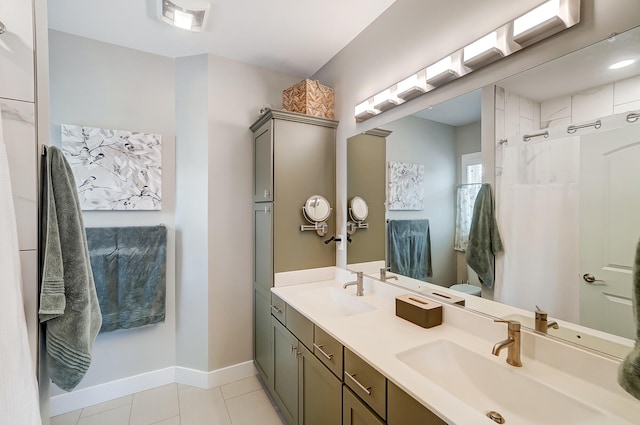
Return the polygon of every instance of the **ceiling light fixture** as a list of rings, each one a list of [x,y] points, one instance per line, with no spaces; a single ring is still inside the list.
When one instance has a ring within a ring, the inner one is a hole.
[[[626,67],[632,65],[636,61],[632,59],[626,59],[628,60],[623,60],[613,64],[609,66],[609,69],[614,70]]]
[[[175,27],[195,32],[199,32],[205,30],[210,7],[209,1],[205,0],[160,0],[159,7],[160,19],[164,22]]]

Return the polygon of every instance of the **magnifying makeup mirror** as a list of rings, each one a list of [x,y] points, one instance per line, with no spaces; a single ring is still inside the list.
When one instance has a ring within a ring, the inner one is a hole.
[[[324,236],[327,231],[327,224],[324,222],[331,216],[331,208],[327,199],[320,195],[313,195],[307,199],[302,209],[304,217],[312,226],[304,225],[301,226],[301,231],[312,230],[316,231],[320,236]]]

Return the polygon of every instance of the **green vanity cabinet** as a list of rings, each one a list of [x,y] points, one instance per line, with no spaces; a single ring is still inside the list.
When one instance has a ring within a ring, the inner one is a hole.
[[[410,424],[433,425],[446,425],[446,423],[424,406],[405,392],[392,382],[388,380],[387,425],[405,425]]]
[[[343,388],[343,418],[342,425],[384,425],[384,422],[365,404],[345,385]],[[414,423],[407,423],[406,425],[414,425]]]
[[[274,316],[272,320],[273,350],[273,386],[272,393],[286,420],[289,425],[341,425],[341,391],[342,383],[301,341]],[[295,310],[289,308],[288,313]],[[287,314],[287,318],[294,317]]]
[[[299,393],[300,401],[299,405],[300,419],[299,425],[340,425],[342,421],[342,399],[341,394],[342,382],[328,369],[320,362],[316,356],[305,347],[301,346],[299,377]]]
[[[322,243],[336,234],[335,213],[327,220],[328,232],[323,238],[314,231],[301,231],[300,226],[307,223],[302,214],[302,208],[308,198],[314,195],[320,195],[326,198],[334,209],[336,205],[335,157],[336,121],[286,111],[268,110],[249,127],[253,134],[254,154],[254,184],[252,197],[254,202],[254,287],[269,289],[274,286],[274,273],[333,266],[336,260],[335,243]],[[265,309],[271,309],[278,320],[285,324],[285,313],[281,306],[271,303],[269,297],[254,291],[254,362],[262,379],[269,388],[273,387],[272,377],[267,375],[270,369],[264,363],[268,361],[265,350],[273,346],[270,315],[265,321]],[[311,349],[312,337],[302,340]]]
[[[296,337],[277,320],[273,317],[272,322],[272,328],[274,355],[273,378],[273,395],[289,425],[293,425],[298,424],[299,395],[298,380],[299,361],[298,358],[301,353],[298,347],[299,343]]]

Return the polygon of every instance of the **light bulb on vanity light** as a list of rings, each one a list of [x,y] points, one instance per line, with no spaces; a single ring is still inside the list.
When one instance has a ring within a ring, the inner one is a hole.
[[[445,58],[426,68],[426,81],[428,85],[437,86],[442,85],[458,77],[458,73],[452,68],[452,56],[447,56]]]
[[[372,105],[371,99],[369,99],[357,105],[354,110],[354,114],[357,122],[360,122],[370,118],[380,113],[381,111],[375,109]]]
[[[427,91],[426,76],[426,70],[422,70],[417,73],[397,83],[396,88],[397,96],[405,101],[407,101],[413,98],[425,93]]]
[[[580,0],[550,0],[546,2],[514,20],[513,25],[513,40],[522,47],[535,43],[568,27],[575,19],[575,9],[579,7]]]
[[[374,96],[373,105],[374,109],[383,112],[396,106],[404,102],[404,101],[393,94],[391,88],[389,88],[379,93]]]
[[[472,69],[477,69],[503,57],[504,57],[504,52],[498,45],[498,31],[494,31],[466,46],[463,50],[463,65]]]

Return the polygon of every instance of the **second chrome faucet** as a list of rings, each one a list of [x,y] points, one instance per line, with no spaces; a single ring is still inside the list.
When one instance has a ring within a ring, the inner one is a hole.
[[[508,349],[507,360],[506,358],[507,363],[515,367],[522,367],[521,356],[521,334],[520,330],[521,326],[519,322],[511,320],[503,320],[495,319],[494,322],[502,322],[508,324],[508,338],[495,344],[492,350],[492,355],[498,356],[502,349],[506,348]]]

